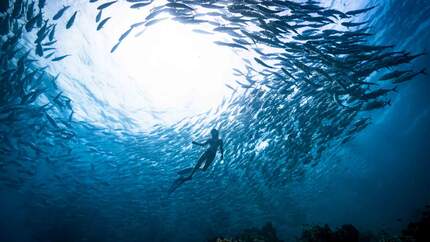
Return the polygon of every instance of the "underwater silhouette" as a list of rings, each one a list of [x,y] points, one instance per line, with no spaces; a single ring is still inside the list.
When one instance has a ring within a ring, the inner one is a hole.
[[[169,195],[173,192],[182,185],[182,184],[191,179],[194,174],[198,169],[206,171],[215,158],[216,154],[219,148],[221,155],[221,159],[224,159],[224,154],[223,143],[221,139],[219,139],[219,131],[216,129],[211,129],[211,138],[206,141],[207,142],[201,143],[192,140],[192,144],[204,147],[204,146],[209,145],[209,148],[202,154],[194,167],[187,168],[182,170],[178,172],[179,178],[174,181],[169,190]]]

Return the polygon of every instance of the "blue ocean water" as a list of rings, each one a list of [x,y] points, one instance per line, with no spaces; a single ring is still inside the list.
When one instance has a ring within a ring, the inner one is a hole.
[[[350,222],[363,231],[386,231],[394,234],[419,215],[420,211],[430,200],[429,158],[430,111],[429,76],[422,75],[400,86],[397,93],[390,94],[392,104],[383,109],[364,114],[372,118],[371,124],[346,143],[328,142],[323,153],[307,162],[295,161],[314,151],[298,150],[294,153],[286,153],[276,126],[266,126],[275,123],[246,116],[232,115],[218,116],[222,111],[187,118],[177,124],[157,123],[157,118],[149,120],[156,126],[141,127],[133,113],[135,105],[124,107],[122,102],[114,102],[115,90],[125,96],[128,90],[122,93],[119,87],[126,84],[111,83],[113,89],[97,79],[115,78],[112,73],[104,73],[100,66],[113,64],[91,50],[95,36],[103,40],[105,33],[85,35],[85,31],[72,30],[73,40],[64,31],[64,45],[59,47],[81,57],[64,64],[49,66],[47,75],[42,78],[48,88],[38,104],[30,107],[21,106],[11,115],[1,116],[2,141],[0,185],[0,241],[204,241],[216,235],[232,235],[246,228],[260,227],[269,220],[276,226],[280,239],[291,241],[306,224],[329,224],[335,227]],[[427,51],[430,40],[430,4],[428,0],[342,1],[332,0],[321,4],[347,11],[361,7],[377,5],[378,9],[361,18],[370,20],[371,42],[377,44],[395,44],[398,50],[404,49],[416,53]],[[221,126],[221,136],[225,142],[225,161],[217,159],[208,171],[199,173],[171,195],[166,194],[179,170],[193,165],[203,150],[190,145],[193,139],[205,139],[213,126]],[[426,55],[412,62],[413,69],[419,70],[430,65],[430,56]],[[45,114],[36,108],[45,100],[57,104]],[[89,10],[83,9],[87,1],[81,3],[80,15],[91,14]],[[59,5],[47,3],[47,11],[56,11]],[[62,73],[58,82],[51,82],[57,72]],[[242,102],[246,105],[266,105],[262,103]],[[61,44],[63,32],[59,32],[57,39]],[[84,48],[75,44],[88,41]],[[263,96],[270,104],[277,101]],[[219,109],[228,109],[235,106],[224,105]],[[2,105],[2,112],[12,106]],[[37,63],[39,68],[48,63]],[[276,114],[263,117],[277,118]],[[56,99],[58,92],[65,93]]]

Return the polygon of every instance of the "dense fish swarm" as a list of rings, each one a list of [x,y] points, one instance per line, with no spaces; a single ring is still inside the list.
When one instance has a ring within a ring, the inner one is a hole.
[[[0,74],[1,78],[0,101],[0,186],[20,188],[31,179],[30,189],[34,196],[32,206],[44,207],[59,204],[70,207],[66,194],[95,206],[115,206],[121,201],[127,201],[128,207],[137,206],[133,219],[127,218],[127,225],[139,224],[139,214],[155,208],[148,206],[131,192],[151,184],[141,184],[143,175],[160,177],[158,188],[147,193],[165,192],[176,170],[190,164],[196,157],[196,152],[190,150],[191,137],[203,137],[211,127],[218,126],[225,141],[226,159],[224,166],[213,166],[214,175],[222,170],[228,182],[238,179],[252,185],[258,181],[252,178],[258,174],[270,185],[281,185],[304,175],[303,165],[316,165],[325,149],[346,142],[372,122],[365,112],[384,107],[390,103],[388,94],[396,90],[394,85],[410,80],[426,70],[392,69],[402,64],[409,63],[419,56],[403,51],[395,51],[392,46],[371,45],[369,41],[370,35],[365,22],[355,22],[354,16],[370,11],[373,7],[344,13],[334,9],[323,8],[315,1],[298,2],[277,0],[263,1],[252,0],[232,1],[174,1],[128,0],[132,12],[150,7],[150,13],[139,22],[131,24],[113,45],[112,53],[128,38],[146,28],[156,28],[159,21],[174,21],[195,25],[195,32],[205,34],[220,33],[220,39],[213,43],[236,50],[246,64],[246,70],[235,70],[238,79],[230,85],[233,94],[211,112],[211,120],[206,114],[189,118],[169,127],[158,125],[150,132],[134,133],[127,129],[113,130],[98,128],[91,124],[74,120],[71,100],[56,85],[57,74],[48,73],[40,61],[60,61],[70,55],[56,52],[55,28],[72,28],[79,19],[79,12],[66,5],[50,17],[44,13],[45,1],[1,0],[0,5]],[[89,3],[99,11],[93,30],[107,29],[116,16],[102,16],[101,12],[116,5],[118,1],[93,1]],[[38,177],[39,167],[45,167],[43,178]],[[63,193],[54,195],[49,192],[53,187]],[[78,214],[65,214],[65,220]],[[114,184],[116,189],[106,189]],[[118,157],[127,157],[126,162]]]
[[[372,45],[369,41],[371,35],[365,22],[356,22],[354,17],[375,9],[372,7],[346,12],[321,7],[316,1],[266,1],[243,0],[239,1],[168,1],[163,4],[151,1],[130,1],[130,8],[143,7],[151,8],[149,14],[139,22],[131,24],[113,47],[113,53],[132,31],[139,33],[159,22],[169,19],[183,23],[195,25],[195,32],[205,34],[218,33],[223,35],[214,44],[234,48],[246,64],[246,70],[234,69],[238,79],[232,84],[226,84],[233,92],[231,99],[225,101],[213,112],[217,118],[208,121],[206,114],[179,123],[174,127],[182,133],[203,135],[195,132],[213,126],[218,126],[225,131],[231,166],[266,172],[271,182],[280,179],[285,182],[294,174],[293,170],[301,164],[317,163],[322,153],[327,147],[345,143],[370,124],[370,118],[365,116],[365,112],[385,107],[391,103],[388,94],[396,91],[396,85],[412,79],[417,75],[425,73],[425,69],[419,71],[409,70],[393,70],[394,67],[410,62],[422,54],[414,55],[404,51],[393,50],[393,46]],[[254,162],[260,159],[259,155],[273,158],[268,162]],[[98,6],[99,11],[114,4],[114,1]],[[263,144],[266,148],[263,155],[256,151]],[[250,140],[246,145],[241,142],[244,138]],[[165,128],[153,132],[165,132]],[[172,140],[176,134],[172,133]]]

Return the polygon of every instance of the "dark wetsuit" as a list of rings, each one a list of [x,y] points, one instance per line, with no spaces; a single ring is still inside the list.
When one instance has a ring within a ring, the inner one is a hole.
[[[221,157],[223,160],[223,144],[222,140],[217,137],[212,137],[204,143],[192,142],[196,145],[203,146],[209,145],[209,148],[202,154],[197,163],[194,167],[188,168],[178,172],[180,176],[172,185],[169,190],[169,194],[173,192],[185,182],[191,179],[195,172],[199,169],[206,170],[214,160],[219,148],[221,153]]]
[[[220,139],[216,139],[210,138],[212,139],[208,139],[203,145],[209,145],[209,147],[202,155],[199,159],[196,166],[201,169],[206,170],[213,161],[215,158],[218,148],[220,148],[222,153],[222,140]]]

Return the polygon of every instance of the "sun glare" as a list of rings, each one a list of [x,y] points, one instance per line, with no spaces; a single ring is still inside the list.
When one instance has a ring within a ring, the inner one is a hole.
[[[217,106],[225,96],[232,92],[224,85],[233,80],[232,68],[240,63],[239,57],[228,48],[215,45],[210,35],[204,35],[193,32],[190,27],[171,21],[164,21],[145,30],[139,38],[131,38],[118,52],[116,58],[134,82],[130,87],[137,87],[145,101],[142,105],[146,105],[145,109],[157,112],[161,119],[166,122],[173,122],[186,116],[192,116],[206,111]]]
[[[230,47],[215,45],[214,40],[223,40],[223,35],[197,33],[194,29],[204,29],[209,31],[214,26],[200,25],[189,25],[176,22],[165,15],[163,20],[153,25],[136,27],[122,42],[118,49],[113,53],[109,52],[121,36],[132,24],[142,21],[142,17],[150,13],[146,11],[130,11],[128,3],[118,3],[117,8],[110,8],[103,12],[103,17],[115,16],[99,31],[95,30],[94,20],[98,12],[83,6],[79,18],[74,27],[68,30],[58,30],[59,52],[72,54],[62,62],[51,63],[49,68],[52,73],[62,73],[59,79],[59,85],[72,101],[76,119],[83,120],[100,125],[119,127],[130,120],[140,128],[149,129],[156,124],[172,124],[186,117],[191,117],[218,107],[222,100],[233,92],[224,84],[234,85],[238,77],[233,75],[233,68],[244,69],[244,63],[240,52],[236,54]],[[52,5],[52,16],[62,6],[57,3]],[[122,119],[127,116],[128,120]]]

